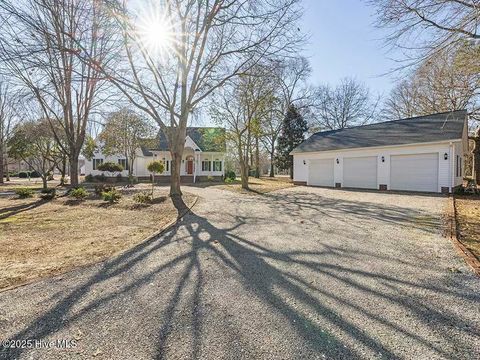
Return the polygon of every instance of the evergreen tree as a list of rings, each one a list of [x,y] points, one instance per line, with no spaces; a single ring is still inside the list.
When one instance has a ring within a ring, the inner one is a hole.
[[[278,167],[282,170],[290,169],[290,176],[293,180],[293,156],[290,155],[290,152],[304,140],[304,135],[308,129],[307,123],[294,105],[293,104],[288,107],[287,113],[283,121],[281,132],[278,139],[276,161]]]

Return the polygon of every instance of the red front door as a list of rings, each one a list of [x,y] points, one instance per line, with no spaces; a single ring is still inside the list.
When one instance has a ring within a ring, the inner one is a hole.
[[[193,174],[193,161],[194,160],[191,159],[187,160],[187,168],[186,170],[189,175]]]

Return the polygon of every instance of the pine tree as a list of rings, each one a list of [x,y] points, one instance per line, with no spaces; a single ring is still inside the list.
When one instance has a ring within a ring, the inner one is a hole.
[[[280,135],[278,139],[277,148],[276,162],[279,169],[283,170],[290,169],[290,176],[293,180],[293,156],[290,155],[290,152],[304,140],[304,135],[308,129],[307,123],[294,105],[290,105],[284,118]]]

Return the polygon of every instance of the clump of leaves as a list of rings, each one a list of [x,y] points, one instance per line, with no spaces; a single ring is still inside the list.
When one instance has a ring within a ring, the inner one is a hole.
[[[49,189],[42,189],[40,197],[44,200],[51,200],[55,197],[56,193],[56,189],[55,188],[51,188]]]
[[[230,178],[225,178],[224,182],[228,184],[235,183],[233,182],[235,181]]]
[[[110,185],[108,185],[103,183],[101,184],[95,185],[94,190],[95,194],[100,197],[101,197],[104,192],[107,192],[115,188]]]
[[[111,189],[111,190],[103,192],[102,195],[103,200],[108,202],[110,203],[114,203],[119,201],[122,196],[120,192],[119,192],[114,188]]]
[[[235,180],[236,179],[236,175],[234,171],[230,170],[228,171],[226,171],[225,176],[225,181],[226,183],[228,178],[229,180],[230,178],[231,182]]]
[[[152,201],[152,197],[150,193],[146,192],[141,192],[139,193],[138,193],[133,196],[133,200],[137,203],[144,204],[150,203]]]
[[[27,188],[20,188],[15,190],[15,193],[20,199],[29,198],[33,197],[34,193],[35,192],[31,189]]]
[[[82,187],[79,187],[72,190],[71,191],[69,195],[74,198],[78,200],[82,200],[86,198],[88,195],[88,193],[86,189]]]
[[[114,162],[105,162],[99,165],[98,165],[97,169],[101,171],[112,172],[110,173],[120,172],[124,170],[122,165],[119,164]]]

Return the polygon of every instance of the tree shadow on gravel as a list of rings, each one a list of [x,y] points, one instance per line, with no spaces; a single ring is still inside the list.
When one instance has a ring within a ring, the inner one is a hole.
[[[44,339],[60,331],[68,324],[81,322],[83,317],[102,306],[106,306],[121,295],[132,295],[159,279],[174,285],[167,302],[158,304],[160,311],[154,358],[166,358],[171,347],[189,347],[183,351],[192,359],[217,356],[213,354],[204,354],[203,349],[209,340],[204,335],[205,321],[205,283],[215,279],[207,277],[207,265],[213,258],[216,265],[213,271],[234,273],[233,281],[240,283],[243,289],[253,294],[252,302],[259,303],[285,320],[284,326],[297,334],[312,354],[329,358],[357,358],[365,356],[358,348],[366,349],[377,356],[391,359],[401,357],[381,335],[367,332],[356,317],[366,318],[379,331],[387,331],[389,337],[406,339],[413,346],[420,346],[441,357],[451,358],[459,355],[432,340],[429,333],[423,334],[406,326],[395,317],[382,316],[375,310],[356,301],[362,297],[393,304],[441,338],[444,343],[474,354],[474,344],[462,340],[462,335],[480,332],[475,325],[464,320],[453,310],[437,309],[433,303],[410,296],[410,291],[419,291],[432,296],[443,294],[475,303],[480,301],[479,294],[458,292],[442,285],[419,283],[379,272],[348,267],[350,252],[326,245],[314,253],[297,250],[273,249],[237,234],[241,228],[254,222],[253,217],[230,214],[222,210],[235,221],[226,229],[215,225],[208,219],[192,211],[181,217],[175,226],[163,234],[140,244],[118,257],[103,263],[95,273],[73,289],[23,329],[12,335],[13,339]],[[405,222],[398,209],[372,204],[369,214],[389,222]],[[159,263],[166,247],[173,242],[182,242],[188,245],[188,250]],[[290,205],[287,197],[275,205],[293,211],[316,206],[305,199],[294,199]],[[188,329],[190,342],[175,343],[179,312],[182,316],[183,328]],[[328,206],[347,209],[353,214],[363,216],[353,204],[332,202]],[[26,349],[0,350],[1,358],[18,358]],[[180,214],[186,212],[186,206],[180,197],[173,200]],[[114,278],[121,279],[122,287],[110,290],[107,283]],[[165,272],[178,267],[182,269],[173,277],[158,277]],[[441,330],[454,327],[460,335],[454,339]],[[338,258],[338,265],[323,260],[333,251]],[[82,304],[83,300],[90,295],[94,287],[97,295],[92,301]],[[375,261],[376,253],[365,251],[363,255],[367,260]],[[356,297],[345,296],[344,289],[350,289]],[[217,298],[216,301],[227,306],[229,299]],[[239,332],[237,336],[245,338],[252,335]],[[344,338],[359,345],[354,348]],[[235,356],[233,343],[229,356]],[[247,314],[251,316],[265,316],[265,314]],[[72,308],[81,306],[79,310],[72,312]],[[166,284],[158,283],[157,287],[161,288]],[[220,333],[227,329],[215,329]],[[129,326],[127,317],[124,327]],[[135,270],[135,276],[128,275]],[[270,329],[262,329],[265,334]]]

